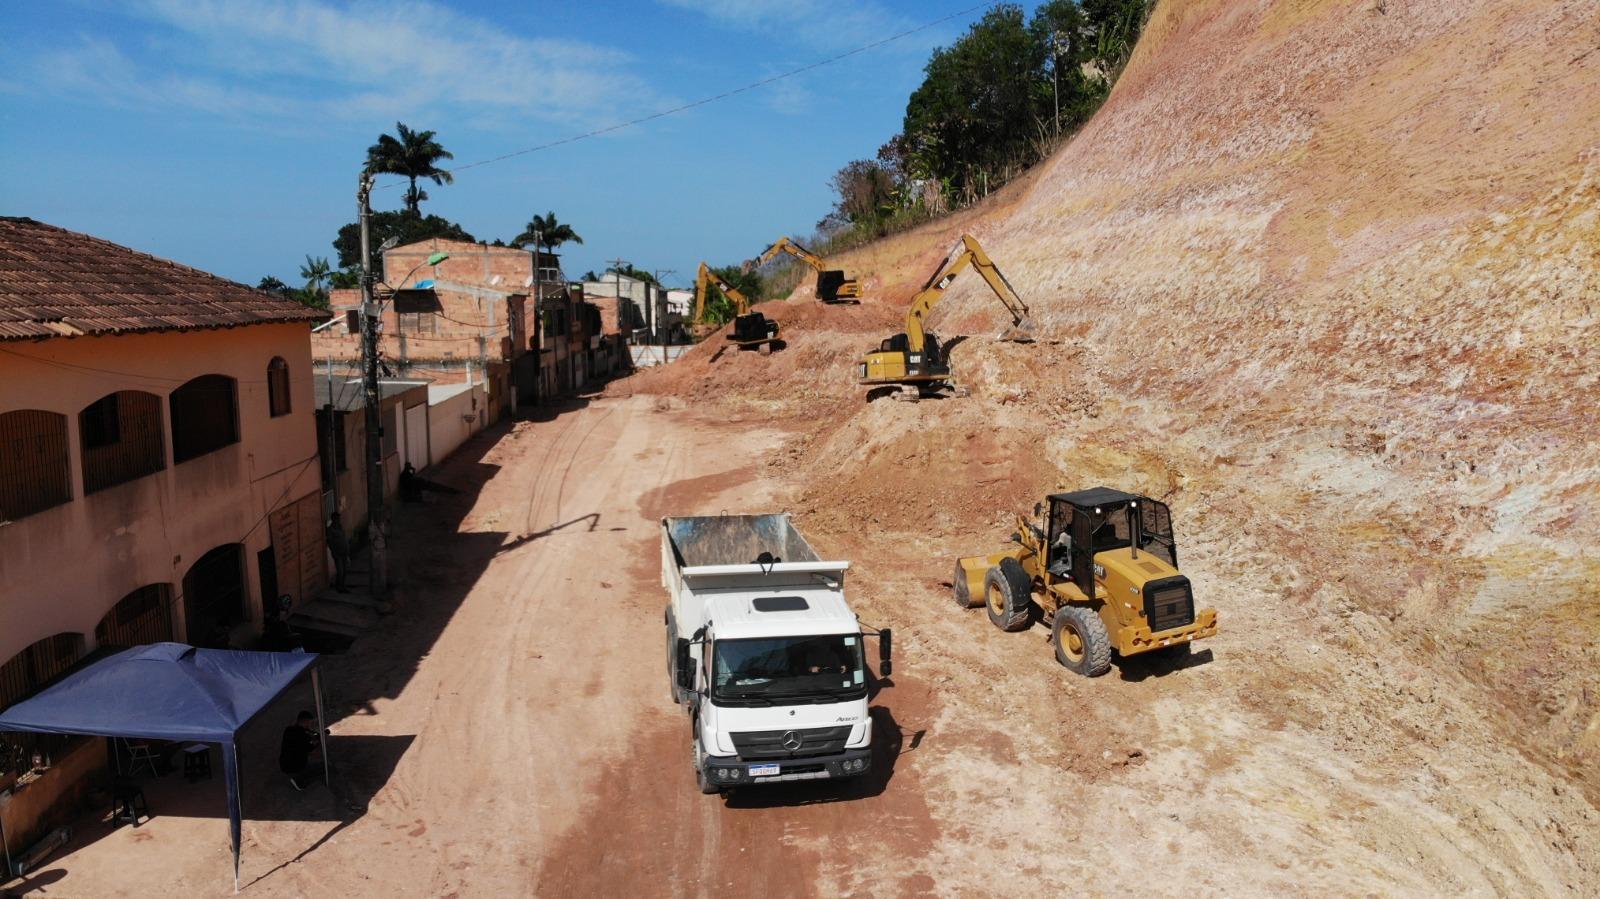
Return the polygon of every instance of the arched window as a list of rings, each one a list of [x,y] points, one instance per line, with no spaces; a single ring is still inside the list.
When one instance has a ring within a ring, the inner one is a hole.
[[[120,391],[105,396],[86,407],[79,414],[80,443],[84,481],[84,492],[88,494],[162,470],[165,464],[160,397],[140,391]]]
[[[195,378],[175,390],[169,397],[174,463],[182,463],[238,442],[238,430],[235,380],[222,375],[209,374]]]
[[[269,413],[272,418],[288,414],[291,410],[289,367],[282,357],[274,357],[268,365],[267,378],[269,397]]]
[[[0,522],[14,520],[67,502],[71,499],[70,466],[67,437],[67,420],[64,415],[42,410],[18,410],[0,414]]]
[[[101,647],[128,647],[150,643],[171,641],[175,639],[172,617],[170,584],[159,583],[147,585],[133,591],[124,597],[104,616],[95,629],[96,644]]]
[[[53,678],[64,672],[84,655],[84,641],[81,634],[65,632],[37,641],[0,666],[0,709],[29,696]]]

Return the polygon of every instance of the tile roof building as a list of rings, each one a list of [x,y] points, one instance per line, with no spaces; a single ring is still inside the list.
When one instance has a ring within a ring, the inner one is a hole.
[[[30,339],[230,327],[271,322],[318,321],[322,314],[293,301],[104,240],[22,217],[0,217],[0,340]]]

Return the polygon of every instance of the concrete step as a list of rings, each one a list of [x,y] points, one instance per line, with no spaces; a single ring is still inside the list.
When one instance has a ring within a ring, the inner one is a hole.
[[[290,616],[288,623],[293,630],[304,632],[316,632],[327,633],[353,639],[362,635],[366,629],[307,617],[295,613]]]
[[[375,600],[364,591],[357,591],[352,585],[348,592],[342,593],[332,589],[326,589],[317,593],[313,601],[342,605],[366,610],[379,614],[387,614],[392,610],[387,602]]]
[[[373,626],[379,621],[380,615],[376,610],[356,605],[339,602],[331,602],[318,598],[302,605],[294,610],[293,617],[308,619],[359,628],[364,630]]]

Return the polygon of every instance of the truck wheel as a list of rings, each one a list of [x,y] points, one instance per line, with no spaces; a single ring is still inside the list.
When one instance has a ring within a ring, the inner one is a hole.
[[[712,795],[722,793],[722,787],[714,783],[708,777],[704,760],[700,748],[698,737],[696,737],[693,744],[693,753],[695,762],[697,785],[701,794]]]
[[[1018,631],[1027,627],[1031,617],[1031,601],[1032,581],[1016,558],[1006,557],[998,564],[989,569],[985,578],[985,603],[990,621],[1004,631]]]
[[[955,602],[960,609],[974,609],[982,601],[975,601],[971,595],[966,572],[958,559],[953,580],[953,591]]]
[[[1066,668],[1083,676],[1094,677],[1104,674],[1110,667],[1110,641],[1103,622],[1096,611],[1075,606],[1064,606],[1055,613],[1052,634],[1057,661]]]

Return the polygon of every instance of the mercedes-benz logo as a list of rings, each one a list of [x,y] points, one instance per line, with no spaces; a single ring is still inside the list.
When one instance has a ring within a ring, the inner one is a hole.
[[[802,738],[795,731],[788,731],[783,734],[781,741],[781,745],[787,750],[791,752],[798,751],[803,744]]]

